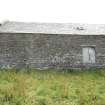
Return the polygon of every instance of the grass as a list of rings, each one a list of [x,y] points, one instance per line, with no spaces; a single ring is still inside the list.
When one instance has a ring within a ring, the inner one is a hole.
[[[47,70],[43,71],[33,70],[21,70],[18,72],[15,70],[1,70],[0,73],[0,105],[105,105],[105,70],[93,70],[87,71],[89,70],[77,71],[59,71]]]

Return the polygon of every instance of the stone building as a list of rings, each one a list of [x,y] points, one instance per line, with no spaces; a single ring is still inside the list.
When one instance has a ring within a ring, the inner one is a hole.
[[[91,68],[89,67],[96,68],[104,68],[105,66],[105,25],[103,24],[88,24],[58,23],[34,23],[14,22],[8,22],[10,21],[0,24],[0,68],[38,68],[42,69],[51,68],[63,69],[78,68]]]

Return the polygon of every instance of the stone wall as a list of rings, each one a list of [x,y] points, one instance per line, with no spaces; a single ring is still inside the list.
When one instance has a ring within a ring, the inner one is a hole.
[[[38,68],[42,69],[51,68],[60,68],[64,69],[73,68],[95,67],[105,67],[105,36],[103,35],[70,35],[44,34],[36,34],[26,33],[28,34],[19,33],[15,34],[1,33],[0,36],[0,68]],[[92,46],[94,45],[96,53],[96,63],[94,64],[83,64],[82,57],[82,49],[85,45],[88,46]]]

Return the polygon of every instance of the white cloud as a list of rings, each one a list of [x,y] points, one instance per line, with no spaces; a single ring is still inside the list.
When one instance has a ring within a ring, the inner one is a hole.
[[[29,21],[38,22],[69,22],[75,23],[73,22],[82,23],[104,23],[105,25],[105,14],[104,12],[105,8],[104,3],[105,5],[105,0],[0,0],[0,20],[9,19],[9,20],[18,21],[24,21],[31,22]]]

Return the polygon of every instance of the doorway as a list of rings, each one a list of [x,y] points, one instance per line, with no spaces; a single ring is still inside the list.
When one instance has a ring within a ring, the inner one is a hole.
[[[95,63],[95,48],[93,47],[84,47],[83,50],[83,63]]]

